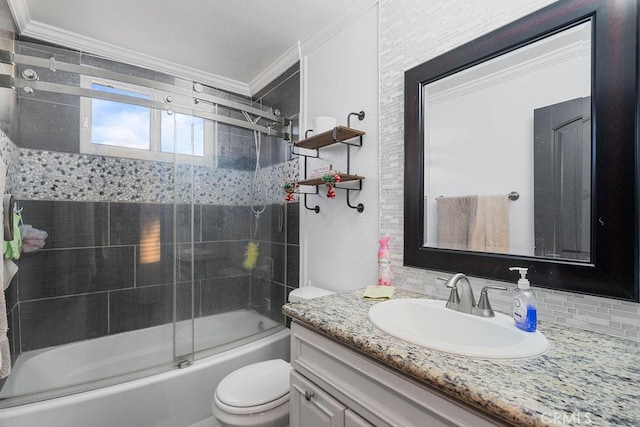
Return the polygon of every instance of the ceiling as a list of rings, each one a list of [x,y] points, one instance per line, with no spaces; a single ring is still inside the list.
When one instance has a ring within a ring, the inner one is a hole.
[[[192,79],[224,89],[246,94],[254,93],[297,61],[301,54],[311,50],[338,31],[378,0],[152,0],[7,0],[20,34],[129,63],[167,72]]]

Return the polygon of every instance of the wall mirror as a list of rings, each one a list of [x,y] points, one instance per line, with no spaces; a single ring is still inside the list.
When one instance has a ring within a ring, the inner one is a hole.
[[[405,72],[405,265],[508,281],[515,279],[507,267],[515,265],[529,267],[532,282],[539,286],[638,301],[637,261],[638,257],[636,142],[637,106],[637,1],[627,0],[563,0]]]

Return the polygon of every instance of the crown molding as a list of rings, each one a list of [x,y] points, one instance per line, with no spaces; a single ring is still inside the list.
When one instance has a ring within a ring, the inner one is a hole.
[[[29,14],[26,0],[7,0],[20,34],[47,42],[134,65],[152,69],[195,81],[221,89],[242,95],[250,96],[263,88],[297,62],[303,54],[308,54],[326,42],[372,7],[377,4],[379,0],[371,0],[357,7],[347,11],[331,25],[327,27],[307,40],[297,43],[277,59],[248,84],[158,58],[67,31],[32,20]]]
[[[133,65],[171,74],[175,76],[196,81],[213,87],[243,95],[250,96],[249,86],[247,84],[189,67],[114,45],[44,24],[32,21],[20,34],[85,52],[120,61]]]
[[[363,14],[373,6],[377,4],[379,0],[370,0],[359,7],[349,10],[338,19],[331,25],[326,27],[320,32],[305,41],[299,41],[280,57],[271,65],[250,82],[249,86],[252,94],[255,94],[292,66],[299,61],[303,54],[306,55],[325,43]]]
[[[249,87],[252,95],[257,93],[281,75],[292,66],[298,62],[300,58],[300,44],[299,42],[295,44],[282,55],[272,64],[268,67],[249,83]]]
[[[579,36],[591,28],[583,24],[564,31],[556,35],[521,48],[504,55],[449,76],[443,79],[430,83],[429,100],[429,105],[433,105],[484,90],[493,86],[497,86],[512,80],[570,61],[590,58],[591,52],[591,39],[584,40]]]
[[[354,21],[375,5],[378,4],[378,0],[371,0],[355,8],[348,10],[337,19],[335,20],[334,24],[326,27],[321,31],[310,38],[301,43],[300,55],[307,55],[325,43],[333,37],[339,32],[350,25]]]
[[[31,21],[30,15],[27,7],[26,0],[7,0],[8,5],[19,32],[21,33],[28,25]]]
[[[35,21],[29,21],[26,25],[24,23],[19,24],[21,35],[85,52],[118,61],[170,74],[174,76],[191,80],[223,90],[246,96],[251,96],[248,84],[197,69],[189,67],[107,43]],[[9,0],[23,4],[24,0]]]

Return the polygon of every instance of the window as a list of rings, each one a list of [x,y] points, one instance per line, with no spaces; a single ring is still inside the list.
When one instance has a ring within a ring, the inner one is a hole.
[[[100,99],[91,99],[90,124],[91,144],[106,145],[144,150],[149,150],[151,146],[151,108]],[[152,96],[92,82],[91,88],[95,90],[146,99],[151,99]],[[82,121],[85,126],[86,122]]]
[[[205,120],[203,119],[178,113],[170,114],[163,110],[161,118],[161,151],[165,153],[172,153],[199,156],[204,156],[204,148]]]
[[[158,90],[119,82],[93,78],[84,76],[81,82],[82,87],[114,95],[113,100],[94,98],[81,98],[81,136],[80,149],[82,153],[159,161],[207,164],[213,164],[213,122],[185,114],[153,108],[148,106],[127,103],[119,101],[117,96],[125,96],[151,102],[147,105],[166,99],[168,94]],[[193,100],[186,96],[170,94],[173,99],[172,105],[192,108]],[[200,109],[208,105],[199,104]]]

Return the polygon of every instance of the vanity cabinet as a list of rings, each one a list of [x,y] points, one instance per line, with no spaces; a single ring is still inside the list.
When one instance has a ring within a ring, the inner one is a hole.
[[[328,426],[362,427],[367,426],[397,426],[402,427],[417,426],[453,426],[486,427],[506,424],[482,412],[397,372],[295,321],[291,324],[291,361],[293,369],[291,375],[291,427]]]
[[[350,409],[345,409],[345,427],[375,427]]]
[[[315,384],[306,379],[301,375],[292,370],[291,377],[290,408],[290,425],[294,426],[325,427],[341,427],[345,426],[345,413],[347,408]]]
[[[307,379],[295,371],[291,371],[290,415],[290,426],[318,427],[376,427],[367,421],[352,410],[349,409],[318,386]]]

